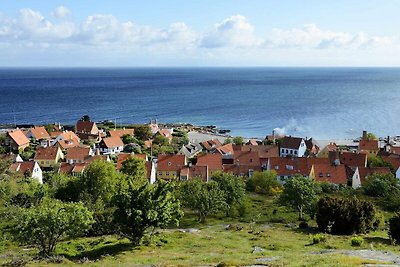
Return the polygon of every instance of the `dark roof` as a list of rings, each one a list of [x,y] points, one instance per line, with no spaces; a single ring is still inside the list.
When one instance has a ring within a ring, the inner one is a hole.
[[[288,136],[290,137],[284,137],[282,140],[281,144],[281,148],[298,149],[300,146],[301,142],[303,139],[304,138],[294,137]]]

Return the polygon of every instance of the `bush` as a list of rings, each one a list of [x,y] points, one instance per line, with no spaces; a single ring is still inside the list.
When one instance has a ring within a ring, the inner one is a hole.
[[[397,241],[395,242],[399,242],[400,240],[400,213],[397,213],[396,215],[389,220],[389,235],[391,239]]]
[[[351,245],[354,246],[358,246],[358,247],[362,245],[364,243],[364,239],[363,238],[358,236],[355,236],[351,238]]]
[[[368,177],[363,187],[364,194],[369,196],[376,197],[385,197],[389,195],[391,191],[395,188],[396,182],[396,180],[392,174],[372,174],[372,175]]]
[[[246,182],[246,189],[251,192],[253,192],[270,195],[276,194],[274,193],[277,192],[281,191],[281,186],[277,180],[277,178],[276,180],[277,175],[275,171],[271,171],[269,172],[257,172],[253,173],[253,176],[249,178]]]
[[[308,223],[304,221],[301,221],[299,224],[299,229],[308,229],[309,227]]]
[[[312,244],[316,244],[321,243],[326,241],[326,236],[322,234],[317,234],[319,233],[312,235],[310,235],[310,237]]]
[[[317,222],[318,226],[321,231],[331,232],[333,234],[345,234],[364,233],[372,229],[375,221],[376,211],[374,205],[368,201],[359,200],[356,198],[349,199],[345,198],[337,198],[325,196],[320,199],[317,205]]]

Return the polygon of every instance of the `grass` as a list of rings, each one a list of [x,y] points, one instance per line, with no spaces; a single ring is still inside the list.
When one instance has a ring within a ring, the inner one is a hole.
[[[139,247],[132,247],[126,239],[120,239],[115,236],[106,236],[94,238],[81,238],[63,242],[57,247],[57,254],[63,256],[62,266],[74,266],[81,262],[86,266],[147,266],[151,265],[162,266],[215,266],[221,262],[228,266],[241,266],[255,264],[263,264],[259,260],[267,257],[272,262],[264,263],[270,266],[360,266],[374,261],[342,255],[338,253],[325,253],[326,250],[342,250],[369,249],[386,250],[398,253],[400,247],[391,245],[386,232],[382,230],[363,235],[364,241],[360,247],[354,248],[351,244],[351,236],[340,236],[326,235],[326,240],[317,244],[313,244],[309,236],[316,233],[315,222],[310,221],[311,228],[304,230],[298,229],[297,213],[277,205],[272,198],[259,195],[251,195],[248,210],[248,215],[240,219],[228,219],[216,216],[210,218],[203,224],[197,222],[195,214],[187,213],[181,223],[180,228],[175,228],[157,231],[149,245],[143,245]],[[30,259],[28,266],[61,266],[54,261],[34,260],[35,250],[9,245],[0,254],[0,265],[9,262],[12,257],[17,258]],[[227,224],[237,224],[242,226],[243,230],[226,230]],[[188,232],[183,232],[181,228],[196,228],[200,231]],[[255,247],[261,248],[259,252],[253,252]]]

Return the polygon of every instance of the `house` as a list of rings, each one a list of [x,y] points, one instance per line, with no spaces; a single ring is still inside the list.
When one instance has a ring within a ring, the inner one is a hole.
[[[102,152],[104,154],[118,154],[123,151],[124,147],[123,141],[119,137],[115,136],[113,137],[107,137],[101,140],[99,146],[100,152]]]
[[[307,149],[305,140],[303,138],[287,136],[282,139],[280,146],[280,157],[302,157],[305,155],[306,149]]]
[[[259,144],[257,140],[253,139],[249,139],[247,143],[245,144],[247,145],[254,146],[258,146]]]
[[[0,159],[3,160],[8,161],[12,163],[18,163],[23,162],[23,160],[19,154],[7,153],[9,154],[0,154]]]
[[[76,147],[80,145],[80,139],[74,132],[70,131],[64,131],[56,136],[54,140],[51,142],[51,146],[58,146],[63,150],[70,149],[68,148]]]
[[[366,167],[367,165],[367,154],[363,153],[349,152],[345,151],[339,152],[341,151],[330,151],[328,155],[331,164],[334,164],[336,160],[337,161],[341,164],[343,164],[350,167]]]
[[[228,164],[233,164],[233,160],[234,150],[235,148],[233,144],[229,143],[230,144],[226,144],[217,148],[216,147],[215,153],[219,153],[222,157],[223,161],[223,163]]]
[[[49,145],[50,138],[51,138],[49,133],[47,131],[44,126],[36,126],[34,127],[29,129],[26,135],[28,139],[29,138],[34,138],[39,142],[41,146],[45,147]]]
[[[218,153],[219,154],[209,154],[203,155],[198,157],[197,160],[196,166],[200,167],[203,166],[203,167],[206,166],[207,168],[208,173],[208,177],[211,177],[214,173],[223,171],[222,159],[222,155]]]
[[[10,167],[11,170],[18,172],[25,176],[25,175],[29,175],[29,177],[34,179],[40,183],[41,184],[43,184],[43,178],[42,171],[40,167],[37,162],[31,161],[27,161],[25,162],[19,162],[13,163]]]
[[[95,156],[90,156],[85,158],[85,163],[90,163],[96,160],[102,160],[106,162],[111,162],[111,160],[109,156],[107,155],[93,155]]]
[[[260,159],[262,165],[265,164],[269,157],[279,157],[279,147],[275,145],[259,145],[255,146],[251,145],[243,145],[245,146],[240,146],[240,150],[243,151],[252,151],[257,152]]]
[[[70,164],[79,163],[84,163],[88,157],[90,157],[92,154],[91,148],[89,147],[72,147],[67,150],[66,161],[66,162]]]
[[[358,167],[358,173],[359,171],[361,185],[363,185],[370,175],[375,174],[391,174],[391,172],[389,168],[387,167]]]
[[[233,173],[234,175],[241,176],[246,176],[251,177],[254,172],[257,171],[261,171],[261,166],[260,159],[257,151],[235,151],[234,154],[233,159],[233,163],[231,164],[223,164],[223,172],[229,173]]]
[[[25,135],[22,130],[18,129],[17,129],[7,132],[7,133],[5,141],[5,146],[10,148],[11,151],[22,151],[29,146],[30,141],[29,140]]]
[[[119,153],[117,157],[117,169],[120,170],[122,166],[122,164],[127,158],[132,157],[140,158],[144,160],[144,161],[148,161],[147,155],[146,154],[142,154],[124,153]]]
[[[213,153],[218,147],[222,146],[222,143],[218,140],[220,139],[215,138],[215,139],[208,140],[200,143],[200,144],[203,148],[205,151]]]
[[[150,127],[151,132],[153,135],[156,134],[159,130],[158,124],[156,118],[154,122],[153,123],[152,119],[150,119],[149,127]]]
[[[78,122],[77,120],[75,131],[77,134],[81,133],[93,135],[97,135],[99,134],[99,130],[95,122],[89,121],[85,121],[79,120]]]
[[[389,145],[388,148],[388,152],[392,154],[399,155],[400,155],[400,147],[398,146]]]
[[[192,158],[198,154],[202,151],[202,146],[199,144],[186,144],[188,145],[183,145],[182,147],[177,154],[181,155],[185,155],[188,158]]]
[[[312,138],[311,138],[307,140],[305,140],[307,151],[308,149],[309,155],[307,156],[316,157],[320,150],[319,146],[315,144]]]
[[[210,181],[211,177],[209,175],[208,166],[190,166],[182,169],[180,173],[180,180],[185,181],[192,179],[200,179],[204,182],[206,182]]]
[[[362,153],[366,153],[369,156],[376,156],[379,151],[379,145],[378,140],[374,140],[370,139],[367,138],[367,132],[365,131],[363,131],[363,135],[361,140],[359,142],[358,148],[358,152]]]
[[[70,164],[66,162],[62,162],[58,170],[58,173],[62,173],[74,176],[80,176],[82,175],[89,164],[90,163],[78,163]]]
[[[110,130],[109,133],[110,136],[113,137],[117,136],[118,137],[122,138],[122,136],[127,135],[134,136],[134,129],[127,129],[123,128],[125,129],[120,129]]]
[[[168,139],[169,141],[170,143],[173,137],[172,134],[173,133],[173,129],[161,129],[155,134],[158,135],[162,136]]]
[[[181,169],[182,169],[187,166],[187,161],[186,156],[182,155],[159,155],[158,157],[157,166],[156,171],[157,169],[157,179],[171,180],[179,178]]]
[[[348,181],[347,176],[345,165],[334,165],[327,163],[329,164],[318,164],[312,165],[309,176],[310,178],[314,179],[319,182],[326,182],[338,185],[347,185]]]
[[[60,160],[64,158],[64,156],[60,148],[56,146],[52,146],[54,147],[39,147],[36,149],[36,153],[34,159],[34,161],[38,163],[40,167],[45,168],[49,168],[54,166],[57,165]]]

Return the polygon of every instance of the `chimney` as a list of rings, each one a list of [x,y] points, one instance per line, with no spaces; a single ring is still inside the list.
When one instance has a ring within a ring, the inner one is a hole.
[[[274,144],[275,142],[275,130],[273,130],[272,133],[272,137]]]
[[[362,134],[362,140],[366,140],[367,138],[367,131],[364,130]]]

